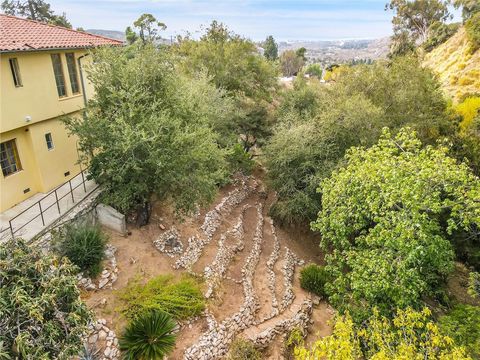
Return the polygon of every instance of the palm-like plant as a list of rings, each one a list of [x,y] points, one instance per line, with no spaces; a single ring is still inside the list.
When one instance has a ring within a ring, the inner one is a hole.
[[[120,349],[123,353],[123,358],[129,360],[149,360],[162,359],[174,349],[176,336],[173,332],[176,324],[168,313],[158,311],[152,311],[144,314],[130,323],[119,340],[119,345]]]

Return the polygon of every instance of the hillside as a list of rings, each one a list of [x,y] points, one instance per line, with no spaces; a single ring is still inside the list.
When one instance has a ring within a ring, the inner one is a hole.
[[[470,46],[466,36],[465,29],[461,28],[454,36],[425,56],[424,64],[432,69],[438,75],[446,93],[456,101],[462,98],[464,94],[480,93],[480,50],[477,50],[474,54],[470,54],[469,50]]]
[[[382,38],[378,39],[366,39],[346,40],[300,41],[302,40],[287,42],[279,42],[279,53],[288,50],[296,50],[301,47],[307,48],[306,57],[313,62],[320,63],[325,66],[340,63],[346,63],[353,60],[375,60],[385,58],[388,52],[390,42],[389,38]]]

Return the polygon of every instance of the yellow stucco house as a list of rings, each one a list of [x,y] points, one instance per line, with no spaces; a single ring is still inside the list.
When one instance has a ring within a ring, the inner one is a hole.
[[[99,46],[114,46],[123,45],[120,41],[25,19],[0,14],[0,162],[2,173],[0,177],[0,213],[38,192],[47,192],[78,174],[80,170],[78,163],[77,140],[68,134],[59,118],[64,115],[79,116],[92,92],[91,85],[86,81],[83,67],[90,62],[89,49]]]

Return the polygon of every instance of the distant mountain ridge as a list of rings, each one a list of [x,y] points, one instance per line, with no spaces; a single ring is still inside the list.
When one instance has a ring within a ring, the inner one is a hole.
[[[120,31],[113,30],[93,29],[87,29],[86,32],[96,35],[98,35],[114,39],[116,40],[125,41],[126,39],[125,33]]]

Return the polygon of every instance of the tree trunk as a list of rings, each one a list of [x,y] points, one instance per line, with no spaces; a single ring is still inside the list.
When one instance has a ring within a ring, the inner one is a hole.
[[[137,218],[136,223],[137,227],[146,226],[149,222],[152,206],[151,208],[151,203],[147,201],[137,207]]]

